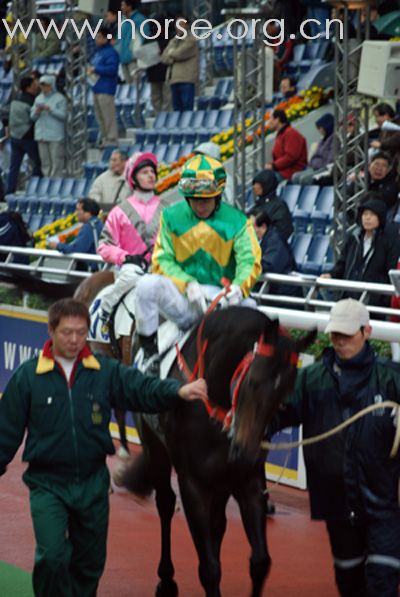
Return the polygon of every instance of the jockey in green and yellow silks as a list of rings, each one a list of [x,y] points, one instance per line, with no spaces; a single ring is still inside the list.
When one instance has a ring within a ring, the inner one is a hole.
[[[185,200],[166,208],[161,216],[161,223],[152,258],[152,274],[143,276],[137,286],[135,311],[137,331],[146,356],[153,364],[157,359],[151,356],[157,353],[156,336],[160,312],[184,330],[196,322],[203,312],[206,299],[210,299],[221,290],[223,277],[231,281],[231,287],[227,297],[229,304],[234,305],[243,304],[261,273],[261,252],[253,227],[241,211],[222,202],[221,198],[227,174],[220,162],[208,156],[197,155],[185,164],[179,184],[179,189]]]

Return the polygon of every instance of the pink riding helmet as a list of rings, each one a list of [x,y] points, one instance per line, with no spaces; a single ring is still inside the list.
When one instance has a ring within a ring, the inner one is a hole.
[[[156,175],[157,173],[157,167],[158,163],[157,158],[153,153],[149,152],[135,152],[127,161],[125,167],[124,175],[127,182],[130,188],[134,189],[136,185],[134,178],[135,173],[142,168],[148,166],[152,166],[155,170]]]

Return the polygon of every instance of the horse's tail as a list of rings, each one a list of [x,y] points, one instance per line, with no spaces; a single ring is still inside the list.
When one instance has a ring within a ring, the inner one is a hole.
[[[113,482],[119,487],[124,487],[129,491],[141,497],[148,497],[152,492],[154,488],[151,478],[151,470],[149,460],[144,452],[125,459],[121,459],[114,468],[112,475]]]

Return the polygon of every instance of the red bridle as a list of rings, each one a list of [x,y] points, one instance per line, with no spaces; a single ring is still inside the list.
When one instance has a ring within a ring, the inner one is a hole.
[[[223,423],[223,430],[230,430],[236,411],[240,389],[245,378],[255,358],[258,356],[266,358],[272,358],[275,353],[275,346],[265,342],[262,335],[261,335],[252,352],[248,352],[242,359],[236,369],[230,381],[231,409],[227,410],[217,405],[213,405],[209,399],[204,401],[205,407],[209,416]],[[184,358],[177,343],[176,346],[178,367],[185,376],[188,382],[194,381],[197,378],[204,377],[204,357],[208,344],[208,340],[202,341],[202,334],[206,318],[217,306],[221,298],[227,294],[229,287],[226,286],[224,290],[214,299],[203,318],[199,326],[197,334],[197,352],[198,356],[193,371],[191,371]],[[283,355],[283,361],[295,366],[297,366],[298,358],[298,353],[294,352],[285,352]],[[287,336],[287,331],[280,327],[278,332],[282,336]]]

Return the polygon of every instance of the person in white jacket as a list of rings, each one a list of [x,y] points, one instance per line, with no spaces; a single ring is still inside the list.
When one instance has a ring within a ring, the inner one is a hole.
[[[56,90],[56,78],[52,75],[43,75],[40,79],[40,87],[41,91],[36,98],[31,110],[31,118],[35,123],[34,136],[38,146],[42,172],[45,177],[62,177],[64,168],[65,153],[64,149],[65,145],[65,123],[67,112],[67,101],[64,95]]]

